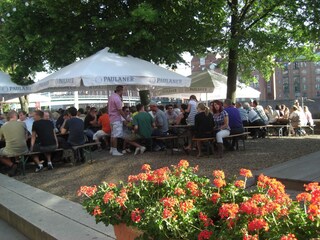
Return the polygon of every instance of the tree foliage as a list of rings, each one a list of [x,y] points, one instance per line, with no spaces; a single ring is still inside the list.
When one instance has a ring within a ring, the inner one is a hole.
[[[174,64],[178,61],[182,61],[180,53],[187,51],[193,54],[202,54],[209,51],[223,54],[225,59],[221,66],[226,70],[228,77],[228,98],[234,99],[237,75],[244,81],[253,81],[251,74],[253,70],[258,70],[268,79],[276,64],[276,60],[291,60],[302,55],[310,57],[319,42],[319,14],[320,10],[319,1],[309,0],[192,0],[161,0],[79,0],[75,1],[61,0],[1,0],[0,5],[0,67],[9,69],[14,81],[18,83],[27,83],[31,73],[45,69],[48,65],[52,70],[64,66],[79,58],[86,57],[107,46],[112,50],[123,55],[127,54],[160,63]]]

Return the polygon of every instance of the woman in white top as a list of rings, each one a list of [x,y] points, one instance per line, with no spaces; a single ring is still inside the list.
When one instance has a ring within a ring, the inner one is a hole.
[[[195,122],[195,116],[197,113],[197,99],[195,95],[191,95],[189,99],[188,106],[187,110],[185,112],[189,113],[187,120],[187,124],[193,126]]]
[[[313,120],[312,115],[307,106],[304,106],[304,113],[307,120],[307,125],[312,126],[314,125],[314,121]]]
[[[187,125],[195,126],[195,115],[196,115],[198,111],[197,110],[197,99],[195,95],[191,95],[189,99],[188,106],[186,110],[185,111],[186,113],[190,113],[189,114],[186,120]],[[188,153],[192,148],[192,142],[191,140],[193,136],[193,133],[191,129],[189,131],[188,145],[184,147],[185,152]]]

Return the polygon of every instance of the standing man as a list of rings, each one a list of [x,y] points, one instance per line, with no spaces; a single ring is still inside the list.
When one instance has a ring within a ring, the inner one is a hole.
[[[19,155],[28,152],[28,149],[26,141],[28,136],[28,132],[26,126],[24,122],[18,121],[18,113],[12,110],[7,115],[8,120],[0,129],[0,139],[5,140],[6,146],[0,149],[0,162],[9,167],[10,167],[9,176],[14,176],[16,173],[17,165],[11,161],[9,157]]]
[[[122,156],[123,154],[118,151],[117,148],[117,144],[118,138],[122,138],[123,134],[123,123],[121,117],[126,118],[126,116],[122,109],[122,102],[123,86],[117,86],[115,92],[109,97],[108,104],[108,111],[110,120],[111,130],[111,146],[110,153],[114,156]]]
[[[51,153],[58,148],[58,141],[55,132],[54,128],[54,124],[49,120],[43,119],[44,115],[44,112],[40,110],[36,110],[34,113],[34,121],[32,129],[31,145],[30,149],[31,151],[44,153],[47,160],[47,164],[48,170],[52,170],[53,166],[51,160]],[[37,165],[36,172],[42,171],[43,167],[42,163],[40,163],[38,154],[33,159]]]

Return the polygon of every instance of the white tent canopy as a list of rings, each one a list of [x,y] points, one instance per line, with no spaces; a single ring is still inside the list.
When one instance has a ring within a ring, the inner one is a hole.
[[[114,53],[109,52],[109,48],[106,48],[93,55],[73,63],[48,76],[34,84],[34,90],[37,92],[56,91],[77,90],[95,88],[102,89],[108,85],[120,85],[129,86],[137,90],[149,88],[156,86],[167,87],[190,87],[191,79],[144,60],[128,56],[124,57]]]
[[[175,98],[185,98],[187,94],[189,95],[196,95],[198,99],[205,100],[221,99],[225,99],[227,94],[227,78],[225,75],[215,72],[212,70],[207,70],[202,72],[193,74],[189,76],[191,79],[191,83],[190,87],[184,88],[162,89],[156,91],[156,95],[161,96],[169,96]],[[236,92],[236,98],[260,98],[260,92],[251,87],[245,85],[245,84],[238,82]]]
[[[10,76],[7,74],[1,71],[0,72],[0,95],[1,99],[10,99],[27,94],[32,93],[32,89],[31,85],[25,86],[19,85],[12,82]]]

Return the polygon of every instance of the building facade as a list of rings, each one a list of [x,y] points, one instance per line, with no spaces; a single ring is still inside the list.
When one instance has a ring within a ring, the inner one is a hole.
[[[290,100],[302,98],[315,99],[320,99],[320,62],[310,62],[301,60],[291,63],[281,63],[282,67],[275,70],[269,81],[266,81],[258,72],[254,72],[253,74],[257,81],[249,86],[261,91],[260,100],[264,101],[275,100]],[[198,72],[207,69],[213,69],[221,74],[221,69],[217,68],[222,58],[222,57],[212,54],[210,54],[204,57],[193,57],[191,64],[192,72]]]

